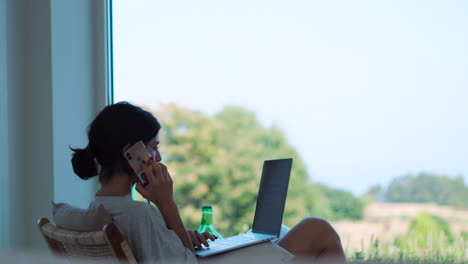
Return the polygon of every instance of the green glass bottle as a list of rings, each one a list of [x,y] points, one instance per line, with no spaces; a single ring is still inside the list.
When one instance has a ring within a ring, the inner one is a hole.
[[[202,216],[200,228],[198,230],[199,233],[208,232],[218,237],[218,239],[221,239],[222,237],[216,230],[213,224],[213,210],[211,205],[205,205],[203,206],[202,207]]]

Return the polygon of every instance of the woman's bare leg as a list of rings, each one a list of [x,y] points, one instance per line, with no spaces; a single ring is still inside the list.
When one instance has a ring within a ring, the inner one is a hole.
[[[276,243],[294,255],[299,258],[308,257],[318,260],[340,262],[346,262],[345,257],[340,238],[339,236],[332,226],[326,221],[322,219],[313,217],[309,217],[304,219],[295,226],[282,238]]]

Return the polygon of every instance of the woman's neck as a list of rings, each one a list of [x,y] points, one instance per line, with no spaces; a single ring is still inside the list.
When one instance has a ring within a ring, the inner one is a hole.
[[[130,194],[131,192],[132,187],[134,183],[130,180],[130,176],[126,174],[115,174],[110,177],[110,181],[102,184],[100,189],[96,194],[96,196],[124,196]]]

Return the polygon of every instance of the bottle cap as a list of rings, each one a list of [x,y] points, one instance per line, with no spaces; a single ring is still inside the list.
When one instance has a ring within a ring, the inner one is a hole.
[[[212,211],[212,206],[210,205],[203,205],[202,207],[202,211]]]

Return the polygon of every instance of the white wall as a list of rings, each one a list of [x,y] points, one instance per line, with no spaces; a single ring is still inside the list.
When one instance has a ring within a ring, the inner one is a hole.
[[[51,218],[51,200],[70,203],[82,207],[87,207],[93,196],[97,187],[96,181],[84,181],[74,174],[70,163],[71,153],[68,146],[83,147],[87,145],[86,128],[96,114],[106,103],[106,50],[104,29],[105,23],[104,0],[0,0],[0,143],[2,147],[0,153],[0,206],[1,210],[0,233],[0,249],[13,249],[24,248],[45,249],[46,245],[35,224],[38,218],[44,216]]]
[[[52,95],[54,144],[53,148],[54,172],[54,184],[60,188],[54,188],[54,199],[58,201],[65,201],[75,204],[87,206],[94,193],[85,199],[81,190],[72,188],[61,188],[64,186],[75,186],[86,183],[73,173],[70,160],[72,155],[69,147],[85,147],[87,143],[86,129],[96,112],[105,105],[106,65],[104,27],[105,29],[103,1],[74,1],[52,0],[51,10],[52,52]],[[70,123],[73,123],[73,127],[69,127]],[[91,187],[92,182],[87,182]],[[101,3],[100,7],[95,3]],[[99,9],[103,12],[95,12]]]
[[[6,48],[6,1],[0,0],[0,186],[9,186],[9,178],[5,176],[9,174],[9,166],[7,150],[8,148],[8,123],[7,112],[8,106],[7,79],[6,81],[7,74],[6,59],[7,55]],[[9,206],[10,202],[8,193],[4,191],[5,187],[0,187],[0,213],[2,217],[0,217],[0,230],[6,230],[10,225],[8,217],[4,216],[1,212],[9,211]],[[6,245],[10,239],[8,234],[0,236],[0,245]]]

